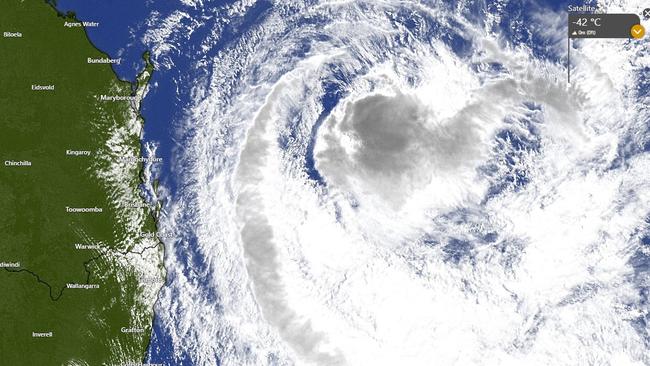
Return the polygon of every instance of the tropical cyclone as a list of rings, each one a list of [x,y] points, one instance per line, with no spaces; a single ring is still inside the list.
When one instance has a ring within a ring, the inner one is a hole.
[[[71,15],[59,14],[48,2],[11,0],[3,3],[0,23],[23,33],[25,37],[10,39],[0,38],[0,69],[5,70],[2,87],[7,93],[0,100],[2,113],[0,144],[5,163],[0,168],[0,200],[2,236],[0,243],[0,293],[10,294],[0,305],[1,338],[0,343],[0,363],[16,365],[113,365],[142,362],[151,333],[154,301],[164,281],[161,244],[156,236],[155,210],[143,199],[139,186],[144,167],[137,164],[122,164],[119,159],[124,156],[139,157],[143,121],[139,114],[140,104],[147,90],[153,68],[147,52],[143,58],[143,69],[133,83],[119,80],[108,64],[111,59],[91,45],[83,26],[98,26],[79,22]],[[142,331],[123,332],[125,324]],[[99,99],[97,95],[110,96],[111,104]],[[88,65],[89,60],[99,60],[100,64]],[[47,85],[37,85],[34,81],[47,81]]]
[[[192,103],[179,130],[178,173],[183,186],[171,207],[166,230],[188,233],[184,250],[168,254],[175,281],[161,294],[160,309],[172,356],[200,365],[589,365],[650,365],[648,342],[648,209],[650,201],[648,107],[647,88],[630,89],[629,85],[648,85],[645,43],[585,40],[572,49],[572,62],[579,62],[572,85],[566,85],[565,14],[529,6],[529,2],[507,1],[481,7],[482,2],[360,1],[295,1],[262,2],[270,7],[257,17],[259,3],[243,1],[220,10],[229,17],[224,23],[187,10],[174,12],[149,34],[157,58],[174,65],[176,55],[201,49],[193,60],[200,73],[191,89]],[[187,34],[197,34],[200,28],[219,40],[185,46]],[[611,12],[643,8],[643,1],[609,2]],[[227,24],[253,24],[239,33]],[[531,27],[521,24],[522,13],[532,17]],[[520,40],[528,34],[541,45]],[[228,28],[228,41],[217,38]],[[224,48],[209,49],[214,42]]]

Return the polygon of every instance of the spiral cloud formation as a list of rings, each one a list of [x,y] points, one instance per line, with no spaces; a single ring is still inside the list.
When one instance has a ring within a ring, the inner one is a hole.
[[[161,67],[171,68],[185,38],[198,34],[206,39],[193,57],[197,71],[189,82],[194,100],[178,127],[175,171],[183,185],[167,207],[161,229],[180,234],[167,243],[168,284],[156,308],[179,356],[200,365],[376,365],[646,365],[650,363],[648,282],[650,177],[648,88],[629,86],[646,85],[649,56],[647,43],[616,40],[577,40],[572,47],[572,84],[566,81],[565,12],[532,7],[524,33],[544,46],[543,50],[508,33],[507,2],[379,1],[280,1],[269,3],[244,0],[222,7],[186,0],[182,9],[158,19],[164,26],[151,28],[146,36]],[[609,13],[643,8],[642,1],[606,1]]]

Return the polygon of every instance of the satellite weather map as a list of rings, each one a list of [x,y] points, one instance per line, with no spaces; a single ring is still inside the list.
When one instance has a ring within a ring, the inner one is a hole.
[[[650,0],[1,0],[0,19],[0,366],[650,366],[650,35]]]

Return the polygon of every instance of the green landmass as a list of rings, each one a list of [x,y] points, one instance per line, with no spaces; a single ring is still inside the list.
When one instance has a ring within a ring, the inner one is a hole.
[[[141,184],[140,137],[142,120],[138,115],[139,105],[153,69],[148,54],[144,55],[145,68],[134,84],[119,80],[108,63],[91,63],[88,59],[111,59],[91,44],[84,28],[72,14],[62,15],[44,0],[5,0],[0,13],[0,180],[0,354],[0,365],[116,365],[142,361],[150,338],[155,293],[162,283],[161,247],[154,234],[156,230],[153,210],[145,205],[137,186]],[[113,96],[130,98],[112,100]]]

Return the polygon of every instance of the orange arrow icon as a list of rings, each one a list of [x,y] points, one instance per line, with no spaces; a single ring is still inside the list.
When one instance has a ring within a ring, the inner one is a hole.
[[[642,25],[638,24],[632,27],[630,33],[631,31],[631,36],[636,39],[640,39],[644,37],[645,33],[645,29]]]

